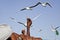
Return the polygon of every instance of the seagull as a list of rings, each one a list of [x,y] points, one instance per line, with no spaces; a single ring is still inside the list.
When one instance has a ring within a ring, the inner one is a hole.
[[[28,25],[25,25],[25,24],[21,22],[17,22],[15,19],[15,18],[10,17],[10,19],[14,20],[13,21],[23,25],[26,27]]]
[[[41,29],[38,31],[41,32],[43,30]]]
[[[10,18],[13,22],[17,22],[15,18],[11,17]]]
[[[51,7],[53,7],[47,2],[41,3],[40,1],[40,4],[44,7],[48,6],[47,5]]]
[[[40,4],[42,3],[39,2],[33,6],[28,7],[21,9],[21,11],[26,10],[33,10],[31,9],[39,5]]]
[[[15,18],[11,17],[10,18],[10,19],[15,20]]]
[[[52,29],[51,30],[57,34],[55,35],[59,35],[59,34],[58,30],[57,30],[60,26],[58,26],[55,28],[52,26],[51,25]]]
[[[0,40],[5,40],[11,36],[12,32],[12,30],[9,25],[5,24],[0,24]]]

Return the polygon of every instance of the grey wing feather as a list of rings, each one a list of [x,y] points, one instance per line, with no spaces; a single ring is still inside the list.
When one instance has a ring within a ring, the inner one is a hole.
[[[54,29],[58,29],[60,26],[59,26]]]
[[[26,8],[22,8],[24,9],[21,9],[21,11],[26,10]]]
[[[32,8],[37,6],[42,3],[38,2],[36,5],[29,7]]]
[[[16,22],[23,25],[26,27],[26,25],[25,24],[21,22]]]
[[[9,17],[13,20],[16,18]]]
[[[50,5],[48,6],[53,7],[48,3],[45,4]]]
[[[55,29],[52,24],[51,27],[53,29]]]

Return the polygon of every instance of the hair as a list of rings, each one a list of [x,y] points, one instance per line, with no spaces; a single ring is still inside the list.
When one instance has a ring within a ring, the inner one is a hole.
[[[6,40],[11,40],[11,37],[10,37]]]

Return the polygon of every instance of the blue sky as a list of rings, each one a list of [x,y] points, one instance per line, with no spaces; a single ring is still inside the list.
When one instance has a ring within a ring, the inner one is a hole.
[[[27,29],[22,25],[12,21],[10,18],[11,17],[16,18],[16,20],[21,22],[26,23],[26,18],[29,17],[32,19],[39,14],[41,15],[35,20],[34,20],[32,25],[34,26],[30,28],[32,29],[31,30],[30,33],[31,31],[31,36],[40,37],[44,38],[42,39],[50,40],[54,40],[55,39],[55,33],[50,30],[51,25],[54,25],[56,28],[56,26],[60,26],[60,10],[59,12],[60,8],[60,4],[59,6],[60,3],[60,0],[0,0],[0,24],[5,24],[5,23],[11,26],[12,30],[17,33],[20,34],[21,34],[21,30],[23,29]],[[40,1],[43,2],[49,2],[52,6],[53,8],[48,7],[50,6],[44,7],[43,7],[40,5],[34,8],[32,9],[34,10],[30,10],[20,11],[20,9],[21,9],[28,6],[31,6],[37,3],[38,2]],[[60,40],[60,35],[58,36],[56,36],[57,40]],[[60,27],[58,30],[60,34]],[[42,29],[42,30],[40,33],[39,30]]]

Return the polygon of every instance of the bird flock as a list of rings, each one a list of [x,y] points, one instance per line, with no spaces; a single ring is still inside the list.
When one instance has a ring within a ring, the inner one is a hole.
[[[45,2],[41,3],[43,2],[41,2],[36,3],[35,5],[28,7],[23,8],[19,11],[29,10],[33,10],[31,9],[39,5],[42,5],[44,7],[48,6],[47,5],[51,7],[51,8],[53,7],[49,4],[51,3]]]
[[[2,24],[1,26],[0,24],[0,31],[1,29],[0,34],[0,40],[5,40],[9,37],[10,37],[12,33],[12,29],[10,28],[11,27],[6,24]],[[44,7],[50,6],[52,8],[51,4],[47,2],[45,2],[41,3],[43,2],[38,2],[34,5],[29,7],[22,8],[20,11],[29,10],[31,10],[39,5],[43,6]],[[59,35],[59,34],[58,30],[57,30],[60,26],[58,26],[55,28],[52,26],[51,25],[51,30],[57,34],[55,35]],[[32,19],[35,20],[41,15],[37,15],[37,16]],[[23,25],[26,27],[26,25],[25,24],[21,22],[16,22]],[[15,18],[9,17],[13,20],[15,20]],[[41,31],[41,30],[40,29],[40,31]]]
[[[47,7],[48,6],[52,8],[51,4],[47,2],[37,2],[35,5],[28,7],[23,8],[19,11],[30,10],[31,10],[39,5],[41,5],[43,7]],[[56,35],[59,35],[59,31],[56,29],[60,28],[60,26],[57,26],[55,29],[52,25],[51,27],[51,31],[54,32],[55,32]],[[33,20],[37,19],[40,15],[39,15],[34,18],[33,19]]]

